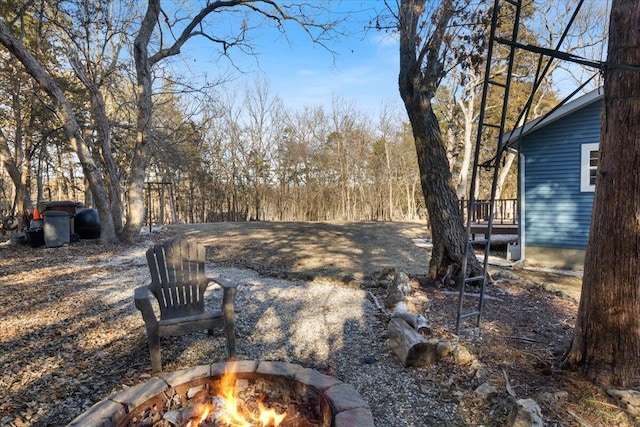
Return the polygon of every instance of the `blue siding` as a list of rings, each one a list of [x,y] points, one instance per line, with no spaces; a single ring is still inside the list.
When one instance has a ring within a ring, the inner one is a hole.
[[[598,100],[550,124],[532,132],[523,139],[520,152],[525,156],[524,200],[525,212],[524,224],[525,230],[525,245],[556,248],[586,249],[590,225],[590,221],[594,192],[580,192],[581,145],[588,143],[595,143],[599,142],[602,101]]]

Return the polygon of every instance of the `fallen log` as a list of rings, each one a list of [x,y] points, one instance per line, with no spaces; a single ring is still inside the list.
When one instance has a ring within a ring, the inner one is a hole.
[[[390,316],[393,318],[398,318],[402,319],[410,325],[414,329],[420,333],[427,334],[431,333],[430,325],[427,319],[423,315],[409,312],[406,304],[403,300],[396,305],[396,307]]]
[[[391,319],[388,324],[389,342],[390,349],[394,352],[405,366],[424,366],[436,363],[439,359],[439,355],[437,349],[437,343],[428,341],[404,320],[397,317]]]
[[[406,273],[402,272],[397,272],[394,277],[390,287],[388,296],[384,300],[384,304],[386,308],[392,308],[401,301],[406,301],[407,296],[412,292],[411,280]]]

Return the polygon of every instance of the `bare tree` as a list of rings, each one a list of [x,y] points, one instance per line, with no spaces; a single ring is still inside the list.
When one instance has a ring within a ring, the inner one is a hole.
[[[400,0],[398,19],[400,38],[400,60],[399,91],[412,126],[419,166],[422,188],[429,217],[433,242],[433,250],[428,273],[430,278],[444,276],[451,265],[457,265],[458,274],[463,260],[467,243],[463,220],[452,179],[446,148],[432,104],[432,100],[443,76],[444,63],[451,35],[450,25],[458,12],[455,8],[463,6],[454,0],[445,0],[428,4],[432,9],[427,9],[425,0]],[[481,267],[473,252],[469,250],[468,265],[471,273],[479,273]]]
[[[640,140],[637,136],[640,125],[640,71],[637,66],[640,62],[640,33],[636,30],[640,19],[640,3],[634,0],[613,0],[610,20],[607,65],[605,73],[603,110],[595,193],[590,235],[586,254],[582,292],[577,320],[570,348],[564,359],[565,367],[578,368],[588,378],[605,387],[638,388],[640,384],[640,263],[637,252],[640,245],[639,199],[640,179]]]
[[[264,80],[254,82],[253,87],[245,88],[243,108],[245,113],[241,119],[243,123],[243,129],[246,141],[242,151],[244,159],[246,181],[252,193],[253,205],[253,212],[252,217],[256,220],[264,219],[266,192],[272,181],[273,176],[272,172],[273,160],[278,133],[284,120],[282,114],[284,107],[281,99],[270,92],[268,82]]]
[[[112,218],[117,232],[122,231],[124,218],[120,186],[121,173],[117,165],[112,151],[111,136],[111,125],[108,116],[104,93],[114,83],[109,80],[121,66],[120,53],[128,40],[126,35],[136,15],[134,7],[126,2],[105,2],[105,0],[81,0],[73,3],[69,13],[75,21],[82,22],[80,26],[60,26],[63,42],[63,49],[67,54],[69,62],[79,80],[86,88],[89,99],[92,122],[96,142],[95,146],[100,162],[110,201]]]
[[[160,0],[149,0],[145,14],[134,42],[134,54],[138,92],[136,125],[137,135],[136,145],[131,163],[128,187],[127,221],[124,231],[125,239],[130,240],[139,235],[144,216],[143,203],[143,189],[149,149],[148,142],[152,132],[152,84],[154,67],[166,58],[177,55],[188,40],[194,37],[203,37],[221,46],[224,55],[228,55],[232,48],[240,47],[251,52],[252,50],[246,39],[248,33],[264,24],[272,24],[284,32],[284,24],[290,22],[300,24],[315,42],[321,43],[334,27],[335,22],[316,22],[313,14],[307,12],[322,10],[322,4],[296,3],[281,5],[273,0],[230,0],[209,2],[193,16],[182,17],[174,22],[170,22],[168,13],[164,14]],[[242,15],[234,33],[226,34],[216,34],[215,17],[231,17],[234,12]],[[155,52],[151,52],[155,34],[159,43]],[[165,21],[166,27],[158,26]],[[260,18],[259,23],[253,18]],[[159,19],[162,15],[167,19]]]
[[[20,213],[25,209],[32,208],[31,192],[30,183],[33,177],[31,167],[33,158],[38,151],[42,152],[43,144],[38,144],[45,138],[38,138],[42,133],[42,127],[38,125],[50,118],[42,104],[38,99],[40,94],[37,85],[24,70],[11,56],[7,55],[2,58],[1,68],[3,76],[1,85],[2,95],[6,100],[7,114],[3,123],[4,130],[0,140],[0,150],[2,154],[4,164],[15,189],[15,194],[12,210],[14,214]],[[21,15],[14,17],[16,37],[30,45],[41,59],[49,63],[55,63],[55,59],[51,52],[51,46],[47,39],[48,27],[41,21],[23,19]],[[5,19],[10,20],[11,5],[1,12],[7,14]],[[40,8],[46,7],[42,1]]]

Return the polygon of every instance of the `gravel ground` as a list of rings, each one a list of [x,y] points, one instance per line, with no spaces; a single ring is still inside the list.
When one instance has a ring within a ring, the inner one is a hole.
[[[239,280],[238,323],[238,349],[240,359],[281,360],[316,368],[354,386],[365,400],[369,403],[378,426],[397,426],[454,425],[456,404],[442,400],[432,390],[425,390],[425,369],[405,368],[387,351],[386,322],[365,291],[334,283],[291,281],[262,277],[248,269],[223,268],[218,270],[222,275]],[[435,423],[424,424],[429,418]]]

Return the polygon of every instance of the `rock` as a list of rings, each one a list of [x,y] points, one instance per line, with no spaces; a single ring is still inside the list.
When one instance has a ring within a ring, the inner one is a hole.
[[[507,270],[501,269],[492,274],[492,278],[495,280],[518,281],[521,278],[512,272]]]
[[[640,416],[640,391],[634,390],[617,390],[613,389],[607,391],[607,393],[621,403],[628,412],[634,416]]]
[[[437,345],[437,351],[440,357],[444,358],[451,354],[453,350],[453,345],[448,341],[439,341]]]
[[[474,392],[476,396],[484,400],[488,398],[491,395],[496,393],[496,389],[488,383],[484,382],[484,383],[477,387]]]
[[[532,399],[522,399],[517,400],[511,411],[506,425],[510,427],[543,427],[544,425],[541,413],[541,409],[537,403]]]
[[[458,345],[455,349],[453,353],[456,362],[461,365],[466,365],[470,363],[475,360],[475,356],[472,355],[467,348],[462,345]]]
[[[556,401],[565,399],[569,396],[568,392],[564,391],[558,391],[556,392],[544,392],[539,395],[540,400],[549,404],[554,404]]]
[[[481,380],[488,378],[491,376],[490,370],[486,368],[482,368],[481,366],[476,372],[474,376],[474,378]]]

